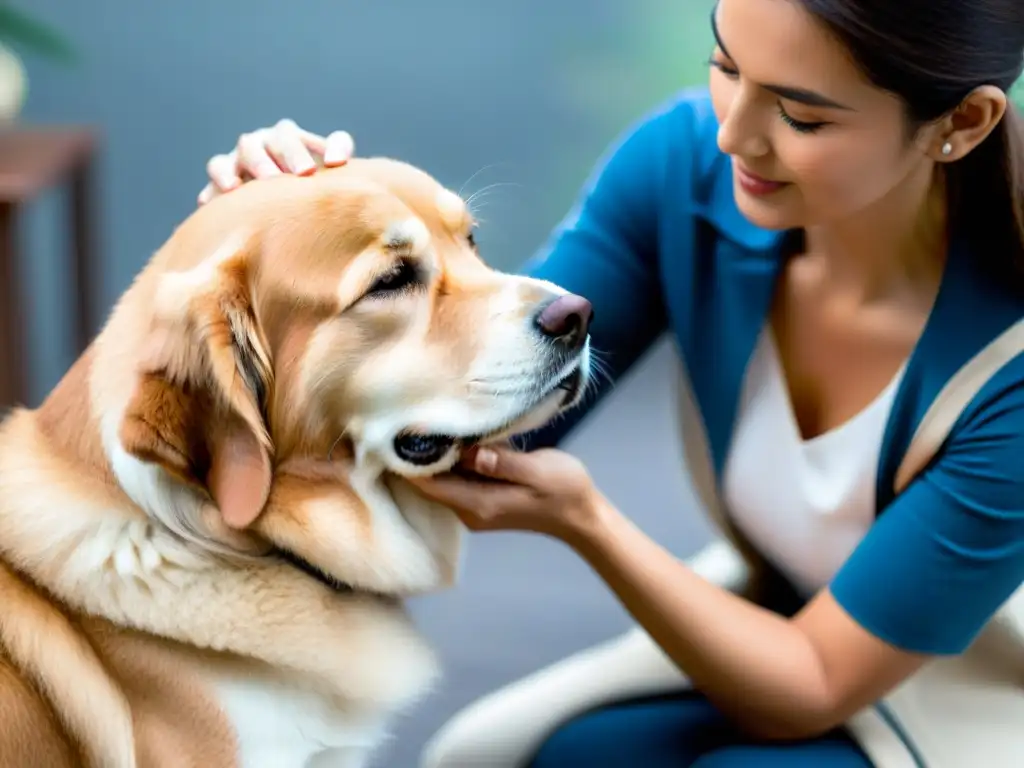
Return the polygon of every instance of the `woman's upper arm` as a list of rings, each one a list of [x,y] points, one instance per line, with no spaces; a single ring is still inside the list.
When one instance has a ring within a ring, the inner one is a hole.
[[[884,512],[835,577],[828,591],[811,603],[797,619],[817,648],[838,705],[865,703],[882,695],[932,655],[955,655],[964,651],[1004,602],[1024,583],[1024,379],[994,387],[986,401],[958,428],[939,459],[906,488]],[[1007,373],[1024,369],[1019,360]]]
[[[687,139],[687,130],[693,119],[685,101],[657,111],[638,123],[605,153],[572,208],[539,252],[520,270],[533,277],[548,280],[591,301],[595,311],[591,329],[591,343],[597,362],[596,381],[583,406],[553,425],[530,436],[530,448],[556,444],[613,384],[651,345],[664,330],[667,322],[658,264],[659,219],[665,198],[667,154]]]

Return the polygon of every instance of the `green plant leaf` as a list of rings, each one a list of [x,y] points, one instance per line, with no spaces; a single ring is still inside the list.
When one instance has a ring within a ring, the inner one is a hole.
[[[1012,86],[1009,92],[1009,96],[1012,102],[1016,105],[1019,110],[1024,111],[1024,77],[1022,77]]]
[[[0,42],[13,48],[20,48],[67,64],[77,61],[77,55],[70,43],[57,31],[5,2],[0,2]]]

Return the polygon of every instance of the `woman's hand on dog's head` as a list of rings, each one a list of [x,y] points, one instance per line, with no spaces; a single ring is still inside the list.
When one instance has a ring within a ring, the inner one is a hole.
[[[354,154],[354,141],[347,131],[336,131],[324,136],[312,133],[298,126],[293,120],[283,119],[273,126],[242,134],[231,152],[215,155],[207,163],[207,173],[210,181],[197,198],[201,206],[218,195],[236,188],[248,180],[266,178],[285,173],[304,175],[314,173],[319,167],[336,167],[345,164]]]

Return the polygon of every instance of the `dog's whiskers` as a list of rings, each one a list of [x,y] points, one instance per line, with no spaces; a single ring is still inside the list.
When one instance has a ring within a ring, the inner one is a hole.
[[[485,171],[498,165],[497,162],[483,166],[472,174],[470,176],[460,187],[458,193],[459,197],[463,197],[465,189],[476,177]]]
[[[335,449],[338,445],[346,436],[344,429],[332,443],[328,451],[327,458],[328,461],[333,461],[333,454]]]
[[[592,374],[588,383],[588,390],[592,387],[596,387],[602,383],[610,385],[614,383],[614,378],[611,373],[610,368],[610,364],[602,356],[601,352],[592,348],[591,351],[591,361],[590,366]]]
[[[483,200],[488,193],[502,187],[513,186],[518,187],[523,185],[511,182],[496,182],[486,186],[471,195],[466,201],[466,204],[475,217],[480,208],[477,203]]]

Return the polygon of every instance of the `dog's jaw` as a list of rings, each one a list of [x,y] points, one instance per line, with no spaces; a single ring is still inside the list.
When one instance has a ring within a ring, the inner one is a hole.
[[[403,477],[387,474],[383,467],[371,465],[355,468],[350,477],[353,487],[370,509],[374,519],[375,533],[386,527],[393,547],[402,549],[389,558],[403,573],[398,593],[407,596],[453,587],[461,570],[464,528],[455,514],[445,507],[422,496]]]
[[[556,371],[537,377],[538,381],[499,398],[486,393],[486,375],[478,376],[483,394],[461,398],[441,397],[406,407],[391,406],[367,417],[352,419],[344,431],[353,445],[356,463],[362,467],[379,467],[399,476],[422,477],[447,472],[457,464],[464,446],[488,442],[501,443],[543,427],[579,404],[592,380],[592,352],[588,341]],[[451,444],[435,461],[414,464],[401,457],[396,448],[397,439],[410,431],[422,435],[437,435],[451,438]],[[572,379],[572,387],[563,386]]]
[[[328,461],[304,459],[284,463],[269,501],[270,510],[254,524],[261,536],[297,556],[333,580],[350,586],[352,590],[399,598],[436,591],[451,586],[456,579],[461,548],[461,525],[453,513],[421,496],[403,479],[387,474],[379,461],[355,465],[349,456]]]

